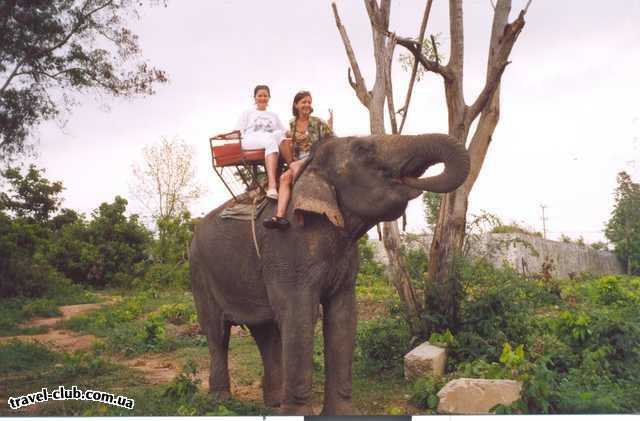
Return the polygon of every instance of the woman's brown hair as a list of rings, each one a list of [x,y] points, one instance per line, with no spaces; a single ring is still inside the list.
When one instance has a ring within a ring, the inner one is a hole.
[[[296,104],[301,100],[306,97],[311,97],[311,93],[308,91],[303,91],[305,90],[298,92],[294,97],[292,107],[292,111],[293,115],[297,118],[299,117],[298,112],[296,108]]]

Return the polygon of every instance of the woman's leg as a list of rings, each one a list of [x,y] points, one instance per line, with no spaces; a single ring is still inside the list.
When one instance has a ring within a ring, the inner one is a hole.
[[[300,173],[300,169],[305,160],[303,159],[291,163],[289,169],[280,177],[280,185],[276,215],[276,217],[284,218],[290,197],[293,183],[299,174]]]
[[[265,157],[266,168],[268,180],[268,185],[267,190],[273,190],[277,189],[277,184],[276,179],[278,159],[278,153],[271,153]]]

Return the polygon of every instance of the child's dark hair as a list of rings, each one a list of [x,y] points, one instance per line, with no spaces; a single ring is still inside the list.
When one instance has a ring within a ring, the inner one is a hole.
[[[254,97],[257,95],[258,91],[262,90],[266,90],[270,98],[270,88],[266,85],[257,85],[254,89]]]
[[[294,97],[292,107],[292,112],[295,117],[299,117],[298,112],[296,108],[296,104],[301,100],[306,97],[311,97],[311,93],[309,91],[303,90],[304,91],[299,91]]]

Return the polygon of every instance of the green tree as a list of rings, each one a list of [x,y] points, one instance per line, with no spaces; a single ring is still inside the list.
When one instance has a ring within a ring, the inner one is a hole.
[[[112,203],[103,203],[92,213],[93,219],[87,224],[88,242],[95,248],[96,252],[87,281],[97,286],[129,286],[134,277],[142,275],[144,263],[148,260],[147,250],[151,238],[151,234],[140,221],[137,215],[125,216],[127,200],[117,195]]]
[[[611,217],[606,226],[605,235],[614,246],[614,250],[619,259],[624,262],[628,274],[640,275],[640,184],[634,183],[626,172],[620,172],[617,177],[617,187],[615,193],[615,202]]]
[[[42,171],[31,165],[24,175],[19,168],[8,168],[0,173],[7,187],[6,191],[0,192],[0,297],[10,297],[18,295],[35,297],[44,294],[52,284],[50,280],[59,276],[46,260],[44,256],[46,245],[51,235],[50,223],[52,215],[57,212],[61,203],[60,193],[63,189],[61,182],[52,182],[42,176]]]
[[[175,264],[186,263],[188,259],[188,250],[193,231],[193,224],[189,212],[186,211],[175,217],[166,216],[157,220],[157,226],[158,238],[154,243],[152,250],[153,260],[159,263],[171,263]]]
[[[0,173],[9,185],[8,192],[0,192],[0,210],[6,210],[13,214],[19,218],[26,218],[35,222],[44,223],[48,221],[52,215],[58,210],[62,200],[60,194],[63,189],[62,183],[59,181],[52,182],[42,176],[44,169],[38,169],[32,164],[25,175],[22,175],[20,169],[15,167],[10,167]]]
[[[149,95],[154,93],[153,87],[158,83],[167,82],[165,72],[152,67],[140,58],[141,53],[137,36],[126,26],[127,18],[136,15],[136,11],[143,3],[138,0],[4,0],[0,4],[0,152],[7,156],[22,152],[26,140],[33,129],[39,122],[54,118],[59,115],[62,109],[69,109],[73,104],[72,94],[93,90],[115,96]]]

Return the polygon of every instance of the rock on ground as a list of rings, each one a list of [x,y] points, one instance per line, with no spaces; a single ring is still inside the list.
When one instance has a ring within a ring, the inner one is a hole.
[[[453,380],[446,384],[438,393],[439,403],[437,409],[438,413],[451,414],[489,414],[492,407],[499,404],[508,405],[516,401],[520,398],[520,394],[522,387],[522,382],[511,380],[494,380],[462,378]]]

